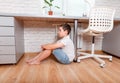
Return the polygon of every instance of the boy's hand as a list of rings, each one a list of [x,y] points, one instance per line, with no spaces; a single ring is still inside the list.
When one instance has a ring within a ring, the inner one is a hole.
[[[45,45],[41,45],[41,49],[44,50],[45,50]]]

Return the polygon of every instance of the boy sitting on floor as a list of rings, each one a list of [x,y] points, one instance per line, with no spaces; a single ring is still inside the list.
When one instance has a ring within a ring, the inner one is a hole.
[[[28,64],[40,64],[41,61],[45,59],[52,54],[54,55],[57,60],[61,63],[66,64],[68,64],[72,62],[75,56],[74,49],[73,41],[70,39],[69,34],[71,30],[71,29],[70,25],[66,24],[63,24],[59,26],[58,36],[60,39],[55,43],[50,44],[46,44],[41,46],[42,50],[37,56],[33,58],[26,61]]]

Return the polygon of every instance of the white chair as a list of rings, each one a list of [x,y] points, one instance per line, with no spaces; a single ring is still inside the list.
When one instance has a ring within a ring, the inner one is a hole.
[[[77,62],[80,62],[81,59],[90,58],[90,57],[93,58],[100,63],[100,66],[103,67],[105,66],[105,61],[104,61],[100,58],[108,58],[111,62],[112,60],[112,56],[104,55],[94,54],[94,50],[95,38],[97,36],[104,33],[109,32],[113,29],[113,22],[115,11],[115,9],[106,7],[95,7],[91,9],[89,17],[89,24],[87,29],[83,30],[78,33],[80,35],[82,35],[86,34],[92,36],[92,43],[91,54],[83,52],[80,52],[80,56],[81,54],[86,56],[81,56],[77,58]]]

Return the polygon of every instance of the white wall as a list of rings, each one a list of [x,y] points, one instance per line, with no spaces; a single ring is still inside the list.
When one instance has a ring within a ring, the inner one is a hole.
[[[115,16],[116,18],[120,18],[120,0],[96,0],[95,5],[98,6],[105,6],[114,7],[116,10]]]
[[[56,31],[55,30],[55,26],[54,26],[50,23],[46,23],[38,21],[24,21],[24,38],[25,42],[24,40],[25,48],[25,52],[37,52],[41,50],[40,46],[43,44],[45,44],[50,43],[55,41],[55,37]]]
[[[40,14],[42,12],[41,8],[42,4],[41,6],[42,0],[0,0],[0,12],[11,13],[24,13],[22,14],[26,13],[31,14],[36,14],[36,13]]]

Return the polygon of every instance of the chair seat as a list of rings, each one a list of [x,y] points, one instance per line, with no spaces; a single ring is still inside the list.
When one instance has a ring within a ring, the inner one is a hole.
[[[78,35],[85,35],[83,34],[93,36],[98,36],[102,34],[104,33],[101,33],[95,32],[88,30],[90,29],[86,29],[84,30],[80,30],[78,33]]]

